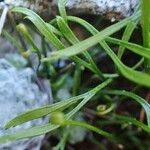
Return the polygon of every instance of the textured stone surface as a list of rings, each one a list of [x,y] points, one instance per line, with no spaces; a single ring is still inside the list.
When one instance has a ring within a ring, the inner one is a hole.
[[[105,15],[108,17],[106,18],[112,19],[112,17],[120,18],[124,17],[129,16],[134,12],[134,9],[138,3],[138,1],[136,0],[69,0],[67,6],[68,8],[73,10],[75,12],[82,13],[86,13],[100,15]]]
[[[118,19],[131,15],[134,11],[135,7],[139,4],[139,0],[68,0],[67,7],[70,11],[72,13],[81,13],[103,15],[107,16],[107,18],[111,19],[114,17]],[[43,14],[47,15],[52,14],[56,10],[52,7],[56,6],[57,0],[31,0],[33,1],[25,0],[3,0],[5,1],[1,3],[1,6],[5,4],[7,4],[11,6],[22,6],[27,7],[41,14]]]
[[[46,123],[46,119],[38,119],[24,124],[11,129],[5,130],[3,128],[6,123],[7,122],[11,119],[22,113],[34,108],[37,108],[44,105],[48,103],[48,97],[47,93],[41,92],[40,88],[39,87],[35,82],[36,77],[35,74],[31,68],[26,68],[18,69],[10,63],[5,59],[0,59],[0,112],[0,136],[16,132],[16,131],[21,130],[42,124]],[[40,149],[40,145],[43,138],[43,136],[39,137],[33,138],[32,139],[14,142],[9,143],[1,145],[0,146],[0,150],[24,150],[30,147],[31,150],[38,150]],[[13,60],[11,56],[11,62],[15,64],[15,61],[20,63],[19,67],[18,65],[16,66],[19,68],[26,64],[25,60],[22,58],[18,58],[14,59]],[[10,55],[6,56],[9,61],[10,59]]]

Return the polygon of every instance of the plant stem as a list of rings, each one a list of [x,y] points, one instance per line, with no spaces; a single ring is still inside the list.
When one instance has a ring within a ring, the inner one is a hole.
[[[143,41],[144,47],[150,48],[150,0],[142,0],[142,13],[141,20],[143,31]],[[150,74],[150,59],[145,59],[145,68],[146,72]]]
[[[82,122],[70,120],[66,120],[63,125],[66,125],[79,126],[79,127],[88,129],[96,133],[104,136],[110,139],[116,139],[116,137],[110,133],[100,129],[89,124]]]

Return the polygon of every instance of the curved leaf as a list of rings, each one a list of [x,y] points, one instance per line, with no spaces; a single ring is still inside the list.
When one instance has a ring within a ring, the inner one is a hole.
[[[146,113],[148,125],[150,126],[150,106],[148,102],[146,100],[139,96],[133,93],[123,90],[109,90],[111,91],[106,91],[107,94],[116,95],[126,96],[131,98],[140,104],[144,109]]]
[[[51,43],[52,44],[57,48],[61,49],[65,47],[64,46],[61,42],[52,31],[53,29],[54,31],[54,27],[51,31],[49,28],[42,18],[34,12],[26,8],[20,7],[16,7],[12,9],[12,12],[17,12],[21,13],[28,16],[25,18],[28,18],[37,28]]]
[[[75,104],[77,101],[82,99],[83,103],[85,102],[83,101],[88,101],[92,97],[100,90],[110,83],[112,80],[113,79],[110,79],[106,80],[106,81],[102,83],[98,86],[93,89],[92,90],[78,96],[73,97],[67,100],[62,101],[57,103],[45,106],[40,108],[34,109],[18,116],[13,119],[6,124],[5,127],[6,128],[8,128],[16,126],[31,120],[39,118],[47,115],[51,113],[51,112],[58,111],[62,110],[70,106],[71,105]],[[67,117],[71,116],[70,117],[76,112],[74,109],[70,112],[74,112],[72,113],[68,113]],[[77,107],[78,109],[80,108],[78,107]]]
[[[24,130],[13,134],[7,135],[0,137],[0,144],[3,144],[8,142],[22,139],[27,138],[29,138],[42,135],[47,133],[58,128],[59,127],[58,125],[46,124],[47,125],[43,125],[27,129]]]
[[[63,49],[62,51],[58,51],[51,53],[49,57],[48,58],[44,58],[42,59],[43,63],[45,61],[51,61],[58,60],[60,58],[64,58],[73,56],[83,52],[87,49],[97,44],[102,40],[103,40],[107,37],[118,31],[125,26],[132,20],[134,20],[138,17],[138,13],[137,15],[135,15],[131,17],[125,19],[115,24],[108,27],[102,31],[101,32],[97,32],[97,34],[83,41],[72,46],[68,48]],[[74,22],[76,22],[75,20]]]
[[[47,115],[51,113],[51,112],[58,111],[65,109],[65,108],[70,106],[71,105],[75,104],[76,102],[84,97],[84,93],[83,95],[81,95],[71,98],[67,100],[62,101],[54,104],[43,106],[45,107],[42,107],[35,109],[32,110],[22,114],[16,117],[10,121],[5,125],[5,128],[8,129],[8,128],[16,126],[31,120],[39,118]]]
[[[108,55],[109,55],[116,65],[121,73],[123,75],[128,79],[135,82],[136,83],[149,87],[150,87],[150,76],[148,74],[144,73],[134,70],[133,69],[128,67],[122,63],[116,55],[107,44],[104,40],[100,40],[99,42],[100,45],[104,48]],[[86,28],[90,33],[96,36],[97,35],[101,33],[102,32],[99,32],[90,24],[84,20],[77,17],[71,17],[73,16],[69,17],[68,16],[68,20],[79,23],[80,24]],[[138,52],[141,54],[145,53],[142,51],[140,52],[141,48]],[[146,57],[149,57],[150,55],[148,55],[150,53],[146,54],[149,56]],[[135,45],[137,46],[135,47],[141,47],[139,46]],[[103,29],[102,33],[104,31]],[[136,49],[137,48],[133,49],[136,50]],[[87,41],[82,41],[85,42]],[[98,38],[100,39],[100,37]]]
[[[131,51],[146,58],[150,59],[150,48],[146,48],[142,46],[132,43],[124,41],[114,38],[109,37],[105,39],[107,40],[106,41],[116,44],[120,45],[127,48]]]
[[[150,133],[150,127],[141,122],[137,120],[135,119],[137,118],[127,117],[129,116],[116,115],[116,114],[112,116],[119,122],[119,120],[122,124],[122,122],[132,124],[143,129],[145,131],[149,133]]]

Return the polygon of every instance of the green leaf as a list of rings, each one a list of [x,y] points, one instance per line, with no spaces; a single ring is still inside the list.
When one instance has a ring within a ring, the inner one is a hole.
[[[61,110],[67,108],[65,107],[69,107],[71,105],[75,104],[76,102],[84,97],[84,94],[74,97],[70,98],[70,99],[59,102],[54,104],[48,105],[45,106],[40,108],[34,109],[25,113],[22,114],[16,117],[7,123],[5,126],[6,129],[12,127],[19,125],[28,121],[42,117],[47,115],[51,113],[52,112]]]
[[[130,17],[125,19],[124,20],[117,23],[109,27],[108,27],[102,31],[91,37],[83,41],[72,46],[68,48],[66,48],[61,51],[52,52],[48,58],[43,58],[42,60],[43,62],[48,61],[52,61],[57,60],[61,58],[64,58],[73,56],[83,52],[89,48],[95,45],[110,35],[118,31],[129,23],[129,22],[137,17],[133,16],[134,17]]]
[[[74,45],[75,44],[80,42],[78,39],[69,27],[68,25],[62,17],[57,16],[57,23],[59,27],[61,32],[70,43]],[[94,61],[90,55],[87,51],[84,51],[83,54],[88,61],[90,65],[94,70],[94,72],[98,74],[103,81],[104,77],[102,73],[99,69]]]
[[[28,16],[25,17],[30,20],[37,28],[51,43],[53,45],[58,49],[62,49],[65,48],[64,44],[59,40],[55,34],[60,35],[58,36],[62,36],[62,34],[55,28],[51,25],[45,22],[44,21],[42,18],[32,11],[26,8],[18,7],[16,7],[12,9],[12,12],[17,12],[22,13]],[[75,56],[71,59],[74,61],[83,65],[92,71],[95,72],[95,70],[83,60],[76,56]],[[60,50],[59,52],[61,53]]]
[[[142,0],[141,9],[142,13],[141,14],[141,23],[143,35],[143,43],[144,47],[150,48],[150,11],[149,7],[150,5],[150,1],[144,0]],[[145,71],[150,74],[150,59],[145,59],[144,63]]]
[[[121,40],[124,41],[128,41],[130,38],[133,32],[137,25],[137,22],[135,22],[131,21],[127,26],[124,32]],[[118,52],[117,56],[118,54],[119,59],[121,59],[125,50],[125,47],[121,45],[119,48]]]
[[[27,129],[24,130],[16,133],[0,137],[0,144],[3,144],[8,142],[22,139],[29,138],[42,135],[47,133],[58,128],[60,126],[49,124],[45,124],[47,125],[43,125]]]
[[[75,44],[80,42],[78,39],[69,27],[68,25],[62,17],[58,16],[57,16],[56,20],[57,18],[57,23],[59,28],[61,32],[64,36],[71,44]]]
[[[128,67],[122,63],[116,55],[107,44],[104,40],[102,40],[98,42],[104,49],[111,58],[118,68],[122,75],[126,77],[128,79],[135,82],[136,83],[149,87],[150,87],[150,76],[147,74],[137,71],[133,70],[133,69]],[[84,20],[77,17],[68,17],[68,20],[70,20],[74,22],[76,22],[80,24],[86,28],[91,34],[95,35],[95,36],[94,37],[99,35],[100,33],[104,31],[104,30],[100,32],[99,32],[90,24]],[[140,49],[138,52],[141,54],[145,55],[143,51],[140,51],[141,50],[141,47],[136,45],[133,46],[136,46],[136,48],[131,48],[137,51],[136,49],[138,47]],[[130,49],[132,46],[130,44]],[[94,34],[98,34],[96,35]],[[100,39],[100,37],[98,38]],[[85,42],[84,40],[83,42]]]
[[[52,30],[50,31],[57,35],[61,37],[63,36],[61,32],[56,28],[50,24],[48,23],[46,23],[46,24],[49,29],[50,30]]]
[[[93,96],[98,92],[109,84],[113,81],[112,79],[108,79],[102,83],[98,86],[93,89],[89,92],[87,92],[87,93],[82,101],[73,109],[66,115],[68,119],[80,110]]]
[[[150,75],[134,70],[133,69],[128,67],[123,64],[111,49],[104,41],[100,43],[103,48],[104,48],[107,53],[111,58],[114,62],[123,76],[132,81],[138,84],[143,85],[147,87],[150,87]]]
[[[107,80],[103,83],[98,86],[90,91],[87,92],[78,96],[73,97],[67,100],[64,100],[60,102],[53,104],[49,105],[39,108],[29,111],[16,117],[7,123],[5,126],[6,129],[12,127],[19,125],[28,121],[42,117],[47,115],[51,113],[51,112],[58,111],[62,110],[76,103],[80,100],[83,99],[87,99],[88,97],[88,100],[92,97],[102,88],[103,88],[113,80],[109,79]]]
[[[34,12],[26,8],[20,7],[16,7],[12,9],[12,12],[16,12],[21,13],[25,15],[27,15],[27,17],[26,18],[30,20],[37,28],[51,43],[51,44],[55,45],[53,46],[60,49],[64,48],[64,45],[60,42],[62,41],[58,40],[57,36],[52,32],[53,28],[52,29],[51,31],[49,28],[51,26],[47,26],[47,25],[41,17]]]
[[[64,21],[67,21],[67,17],[66,19],[67,15],[65,8],[66,4],[68,0],[58,0],[58,6],[59,12],[61,16],[62,17],[66,20]]]
[[[114,38],[109,37],[105,39],[107,40],[106,41],[119,45],[120,45],[127,48],[131,51],[144,57],[150,59],[150,48],[146,48],[142,46],[132,43],[124,41]]]
[[[119,122],[120,120],[120,123],[127,123],[132,124],[143,129],[145,131],[149,133],[150,133],[150,127],[141,122],[137,120],[135,119],[137,118],[134,118],[126,116],[118,115],[114,114],[113,117]]]
[[[31,35],[30,34],[26,25],[22,23],[20,23],[20,24],[16,26],[17,31],[21,33],[21,35],[29,42],[27,43],[31,43],[29,44],[33,47],[29,49],[32,51],[32,52],[37,54],[38,56],[39,65],[40,65],[41,55],[41,53],[39,49],[36,45]]]
[[[2,32],[5,37],[9,40],[10,40],[10,43],[11,41],[13,45],[15,45],[19,52],[22,53],[26,51],[18,41],[11,35],[6,31],[4,29],[3,32]]]
[[[0,143],[5,143],[11,141],[17,140],[25,138],[30,138],[35,136],[39,136],[40,135],[45,134],[53,130],[58,128],[60,126],[56,125],[47,124],[45,125],[39,126],[24,130],[17,133],[8,135],[1,137],[0,138]],[[108,84],[112,82],[112,81],[113,80],[109,79],[107,80],[90,91],[81,95],[77,96],[73,98],[72,97],[70,101],[66,100],[65,102],[63,101],[59,102],[59,104],[57,103],[49,106],[49,109],[50,108],[54,110],[53,111],[55,110],[54,105],[57,106],[59,106],[61,102],[62,104],[66,102],[68,106],[69,101],[71,104],[78,100],[82,98],[84,98],[79,104],[79,105],[72,110],[72,111],[67,114],[66,115],[65,119],[69,119],[78,111],[79,111],[84,104],[92,98],[90,97],[92,97],[103,88],[108,85]],[[8,127],[15,126],[17,125],[15,124],[20,124],[20,122],[18,121],[24,122],[25,120],[24,116],[25,117],[30,117],[32,118],[27,118],[28,121],[34,118],[30,115],[35,115],[37,119],[39,117],[40,117],[50,112],[50,111],[48,108],[48,112],[45,110],[44,111],[44,107],[42,108],[33,110],[26,113],[17,117],[7,125]],[[41,113],[40,110],[40,109],[41,109]],[[68,101],[68,104],[67,102]]]
[[[147,122],[150,127],[150,106],[148,102],[146,100],[139,96],[133,93],[123,90],[109,90],[111,91],[106,91],[107,94],[116,95],[126,96],[131,98],[140,104],[144,109],[146,113],[147,118]]]

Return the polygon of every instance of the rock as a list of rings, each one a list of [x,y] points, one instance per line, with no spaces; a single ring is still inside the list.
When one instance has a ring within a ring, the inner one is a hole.
[[[41,91],[39,87],[35,82],[37,80],[35,74],[31,68],[25,68],[19,69],[15,67],[5,59],[0,59],[0,111],[1,109],[0,116],[0,136],[6,135],[7,134],[14,133],[19,130],[21,130],[35,126],[46,123],[48,121],[45,119],[39,119],[28,122],[22,125],[20,125],[14,128],[6,130],[3,128],[6,123],[7,122],[11,119],[22,113],[34,108],[38,108],[39,107],[47,104],[48,102],[48,94]],[[34,150],[39,150],[44,135],[42,136],[33,138],[28,140],[24,140],[13,142],[6,144],[0,145],[0,150],[23,150],[27,149]]]
[[[87,14],[101,15],[106,17],[107,18],[112,20],[113,19],[118,19],[116,20],[132,15],[135,9],[139,2],[138,0],[69,0],[67,4],[67,8],[73,12],[74,13]]]
[[[72,14],[76,13],[88,14],[101,15],[105,16],[110,19],[120,19],[129,16],[133,13],[136,8],[137,5],[139,5],[139,0],[68,0],[67,4],[66,6],[69,11]],[[33,1],[27,0],[3,0],[5,1],[1,2],[0,7],[2,7],[6,4],[10,6],[11,7],[17,6],[21,6],[29,8],[37,12],[43,16],[51,15],[56,13],[57,1],[58,0],[31,0]]]
[[[4,58],[6,54],[10,53],[14,54],[17,50],[16,47],[11,44],[11,42],[2,37],[0,37],[0,58]]]

